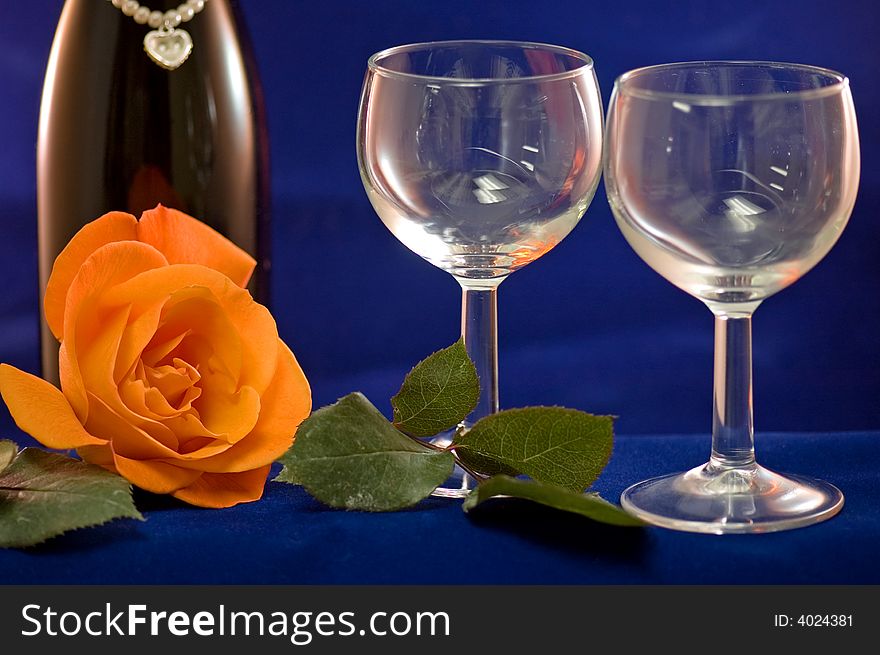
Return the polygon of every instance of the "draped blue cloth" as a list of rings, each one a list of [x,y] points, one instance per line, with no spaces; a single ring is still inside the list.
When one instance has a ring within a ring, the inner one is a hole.
[[[797,61],[836,68],[850,76],[862,134],[862,184],[853,217],[834,249],[813,271],[758,309],[754,325],[755,402],[759,460],[773,469],[826,478],[840,486],[848,499],[841,515],[822,525],[771,535],[718,537],[681,534],[657,529],[619,531],[543,509],[502,503],[466,518],[457,502],[430,500],[410,511],[380,516],[323,509],[300,489],[271,482],[262,501],[222,511],[194,510],[169,499],[137,495],[148,522],[123,521],[66,535],[34,549],[0,551],[0,582],[601,583],[880,582],[875,545],[880,542],[880,338],[880,198],[876,18],[873,2],[801,1],[667,4],[638,0],[599,9],[571,0],[549,4],[506,0],[424,2],[300,2],[244,0],[240,3],[253,38],[266,98],[272,154],[273,222],[273,314],[313,385],[315,408],[359,389],[384,411],[410,365],[458,338],[459,289],[451,278],[410,253],[382,226],[363,193],[354,155],[355,116],[366,58],[373,52],[398,43],[449,38],[525,38],[571,46],[592,54],[606,103],[616,76],[633,67],[669,61],[728,58]],[[660,278],[633,254],[614,224],[601,186],[584,220],[556,249],[503,283],[499,295],[501,405],[559,404],[618,417],[616,452],[596,488],[613,501],[624,487],[646,477],[696,466],[707,458],[711,417],[712,317],[706,308]],[[0,361],[37,371],[35,143],[40,89],[60,0],[19,4],[0,25],[0,86],[5,92],[0,107],[0,250],[5,286],[0,298]],[[0,435],[30,444],[0,408]]]
[[[375,514],[326,509],[300,488],[270,481],[262,501],[223,510],[194,509],[167,497],[137,494],[137,501],[148,521],[121,520],[98,528],[77,531],[28,550],[0,550],[0,583],[384,584],[801,584],[880,583],[876,544],[880,542],[880,474],[880,432],[758,435],[761,460],[774,469],[821,477],[838,485],[847,497],[842,513],[824,523],[783,533],[717,536],[680,533],[658,528],[634,529],[614,528],[521,501],[497,500],[465,515],[458,500],[428,499],[409,511]],[[708,436],[620,436],[610,464],[594,488],[615,501],[624,487],[636,480],[697,465],[708,455]]]

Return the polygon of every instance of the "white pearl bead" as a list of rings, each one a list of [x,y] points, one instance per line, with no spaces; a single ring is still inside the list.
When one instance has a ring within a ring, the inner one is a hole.
[[[172,28],[179,26],[181,22],[187,22],[204,9],[207,0],[186,0],[176,8],[164,12],[157,10],[151,10],[147,7],[142,5],[136,0],[110,0],[111,4],[122,11],[126,16],[131,16],[139,24],[145,23],[154,28],[165,26]]]
[[[165,24],[171,27],[177,27],[180,23],[180,15],[176,9],[170,9],[165,12]]]
[[[150,9],[146,7],[140,6],[137,10],[134,15],[134,20],[139,24],[144,24],[148,21],[150,14]]]

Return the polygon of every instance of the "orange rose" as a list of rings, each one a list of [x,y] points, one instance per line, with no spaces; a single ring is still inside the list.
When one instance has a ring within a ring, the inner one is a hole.
[[[289,348],[279,339],[273,316],[244,289],[256,263],[251,257],[204,224],[180,212],[159,206],[140,218],[114,211],[83,227],[58,257],[47,285],[44,308],[49,327],[61,343],[59,359],[61,391],[41,379],[4,364],[0,368],[0,392],[18,426],[49,448],[76,449],[82,458],[116,472],[147,491],[170,494],[189,503],[207,507],[226,507],[260,498],[271,463],[290,447],[298,424],[310,413],[311,399],[308,383]]]

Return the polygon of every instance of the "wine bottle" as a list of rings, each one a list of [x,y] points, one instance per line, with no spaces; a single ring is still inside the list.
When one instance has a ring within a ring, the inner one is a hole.
[[[73,235],[86,223],[111,210],[127,211],[137,216],[160,203],[200,218],[256,257],[258,264],[250,291],[263,303],[268,297],[268,148],[261,91],[253,58],[238,8],[228,0],[209,0],[193,18],[179,25],[191,35],[192,49],[188,58],[173,71],[160,66],[146,54],[143,40],[152,27],[139,23],[106,0],[66,0],[51,50],[44,85],[39,121],[37,183],[40,290],[42,295],[55,258]],[[41,320],[42,365],[44,378],[57,382],[58,343]],[[144,5],[159,12],[177,7],[181,0],[145,0]]]

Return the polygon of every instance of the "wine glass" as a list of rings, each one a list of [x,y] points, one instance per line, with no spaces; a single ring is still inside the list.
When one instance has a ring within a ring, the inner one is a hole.
[[[369,59],[359,110],[357,148],[361,176],[371,203],[385,225],[407,248],[452,275],[463,288],[462,333],[468,354],[475,363],[482,387],[478,405],[459,430],[498,410],[497,333],[497,287],[510,273],[532,262],[556,246],[577,224],[593,197],[601,171],[602,106],[592,60],[583,53],[557,46],[508,41],[449,41],[400,46],[377,53]],[[454,476],[435,495],[458,497],[466,495],[474,482],[458,468]],[[436,437],[438,443],[449,443],[450,433]]]
[[[753,443],[751,315],[764,299],[793,283],[826,255],[845,227],[855,202],[859,176],[859,147],[856,118],[847,78],[835,71],[803,65],[759,62],[697,62],[654,66],[632,71],[617,79],[609,108],[605,170],[609,202],[623,235],[641,258],[670,282],[704,302],[715,315],[714,395],[712,449],[708,464],[680,474],[659,477],[630,486],[621,496],[624,508],[651,523],[680,530],[721,534],[777,531],[811,524],[834,516],[843,506],[842,492],[827,482],[772,472],[756,464]]]

